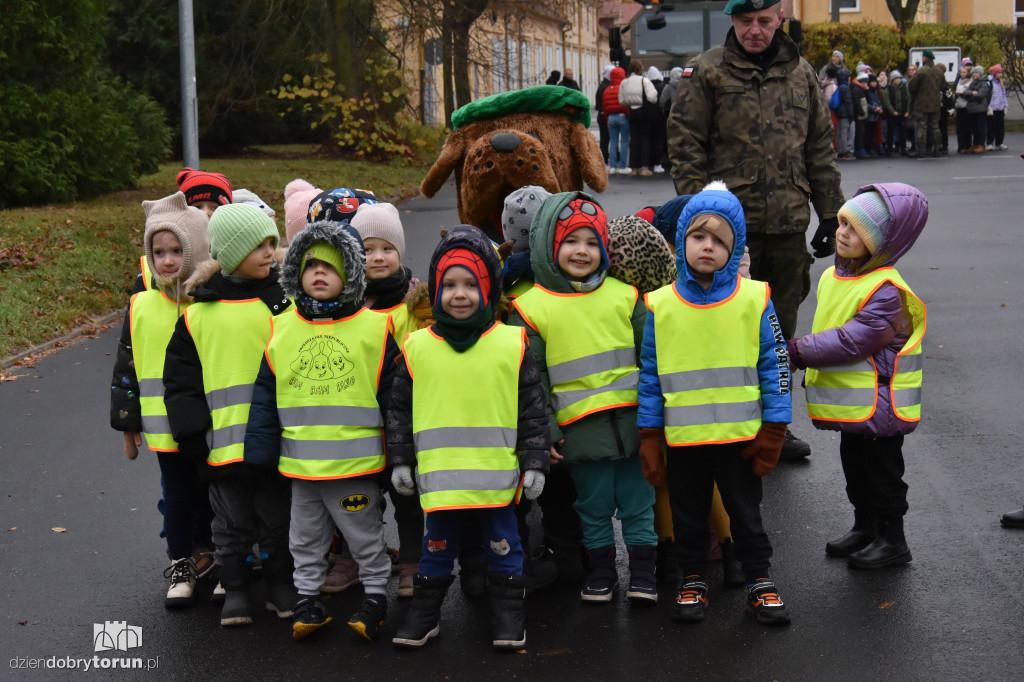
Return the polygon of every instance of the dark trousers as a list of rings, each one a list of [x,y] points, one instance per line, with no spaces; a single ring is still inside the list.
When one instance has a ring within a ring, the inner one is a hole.
[[[212,516],[206,484],[202,481],[196,463],[179,452],[156,452],[160,468],[163,497],[162,504],[158,505],[164,515],[164,530],[169,556],[173,560],[192,556],[196,542],[210,542],[210,523]]]
[[[855,135],[854,148],[856,154],[863,150],[866,150],[866,130],[868,122],[865,120],[857,120],[855,123]]]
[[[969,115],[972,137],[972,146],[979,146],[984,147],[986,143],[987,129],[987,111],[983,111],[975,113]]]
[[[652,124],[648,121],[643,119],[640,109],[632,109],[630,116],[630,150],[629,167],[635,170],[646,167],[653,168],[652,131]]]
[[[810,268],[813,259],[807,248],[805,232],[786,234],[767,234],[758,232],[748,234],[747,239],[751,260],[751,278],[768,282],[771,288],[771,296],[785,339],[795,338],[799,306],[811,289]]]
[[[577,496],[574,482],[565,464],[553,465],[546,477],[543,491],[537,501],[542,511],[542,526],[546,545],[564,551],[578,551],[582,544],[583,537],[580,520],[574,506]]]
[[[941,107],[939,114],[939,149],[943,152],[948,152],[949,141],[948,138],[948,125],[949,115],[945,107]]]
[[[423,553],[420,563],[420,574],[427,577],[439,577],[451,575],[462,542],[468,516],[474,517],[482,530],[489,571],[504,575],[522,576],[523,552],[518,532],[514,500],[511,504],[500,507],[445,510],[426,513],[426,533],[423,539]]]
[[[970,115],[966,113],[966,109],[958,109],[956,112],[956,130],[958,151],[963,150],[968,150],[971,145],[971,132]]]
[[[903,151],[905,147],[903,141],[902,118],[898,116],[890,116],[886,122],[886,135],[885,146],[887,150]]]
[[[709,520],[714,484],[717,483],[725,509],[729,516],[736,557],[743,569],[748,583],[768,577],[772,548],[761,518],[762,482],[754,473],[750,461],[741,457],[744,443],[669,447],[667,458],[667,480],[675,537],[675,548],[679,565],[685,575],[706,575],[710,543]]]
[[[1003,145],[1005,130],[1005,110],[994,110],[992,116],[988,117],[988,121],[986,138],[988,144],[993,144],[997,146]]]
[[[264,577],[267,584],[291,583],[293,564],[288,547],[288,539],[291,509],[291,481],[276,472],[228,477],[211,481],[209,485],[210,503],[215,514],[212,527],[218,565],[243,563],[254,543],[259,543],[260,552],[268,555],[263,564]]]
[[[875,438],[843,432],[841,436],[840,445],[841,462],[847,484],[846,489],[848,498],[857,513],[868,518],[902,518],[908,509],[907,494],[908,486],[902,479],[904,472],[904,460],[902,452],[903,435]]]

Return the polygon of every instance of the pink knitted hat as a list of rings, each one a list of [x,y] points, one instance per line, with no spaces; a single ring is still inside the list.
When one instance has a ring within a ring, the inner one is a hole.
[[[308,182],[302,179],[295,179],[287,184],[284,191],[286,223],[285,227],[287,240],[290,244],[294,236],[306,226],[308,210],[310,201],[322,193],[322,190],[313,186]]]

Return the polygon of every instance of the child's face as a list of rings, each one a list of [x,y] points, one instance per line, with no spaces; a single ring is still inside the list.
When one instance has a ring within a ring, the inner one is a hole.
[[[264,279],[269,276],[274,260],[274,241],[272,237],[268,237],[249,254],[231,274],[239,275],[253,279]]]
[[[169,279],[175,276],[180,269],[183,258],[183,250],[179,240],[171,231],[163,230],[153,235],[151,247],[155,273],[158,277]]]
[[[465,267],[453,266],[447,269],[442,279],[441,307],[444,312],[456,319],[461,320],[467,319],[480,310],[481,304],[480,291],[475,277]]]
[[[370,281],[384,279],[397,273],[401,265],[399,254],[395,246],[386,240],[374,237],[368,237],[363,242],[366,258],[366,279]]]
[[[601,244],[600,240],[594,231],[588,228],[578,228],[565,237],[559,248],[557,260],[559,269],[567,276],[573,279],[582,280],[597,270],[601,263]]]
[[[192,205],[197,208],[204,211],[208,216],[212,216],[212,215],[215,210],[219,205],[217,202],[210,200],[202,200],[194,203]]]
[[[731,254],[725,243],[711,232],[703,229],[696,229],[685,236],[685,251],[686,259],[692,274],[700,283],[710,283],[713,278],[713,274],[724,267],[728,262]]]
[[[301,283],[303,291],[317,301],[327,301],[335,299],[340,295],[345,283],[339,274],[332,266],[325,262],[317,259],[309,259],[301,277]]]
[[[836,233],[836,250],[839,256],[852,259],[858,259],[868,255],[868,251],[858,234],[845,218],[840,220]]]

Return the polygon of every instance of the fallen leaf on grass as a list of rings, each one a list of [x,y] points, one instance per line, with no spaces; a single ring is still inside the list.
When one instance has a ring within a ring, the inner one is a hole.
[[[52,527],[51,530],[58,533],[63,533],[67,531],[67,529],[63,527]]]
[[[18,377],[13,375],[0,374],[0,384],[10,381],[16,381]]]
[[[879,604],[878,608],[881,609],[886,609],[890,607],[894,604],[894,601],[890,600]]]

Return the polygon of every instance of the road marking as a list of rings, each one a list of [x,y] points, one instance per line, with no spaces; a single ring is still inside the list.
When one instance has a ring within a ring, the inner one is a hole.
[[[954,177],[953,179],[958,181],[965,180],[981,180],[1004,179],[1019,179],[1024,178],[1024,175],[997,175],[995,176],[964,176]]]

